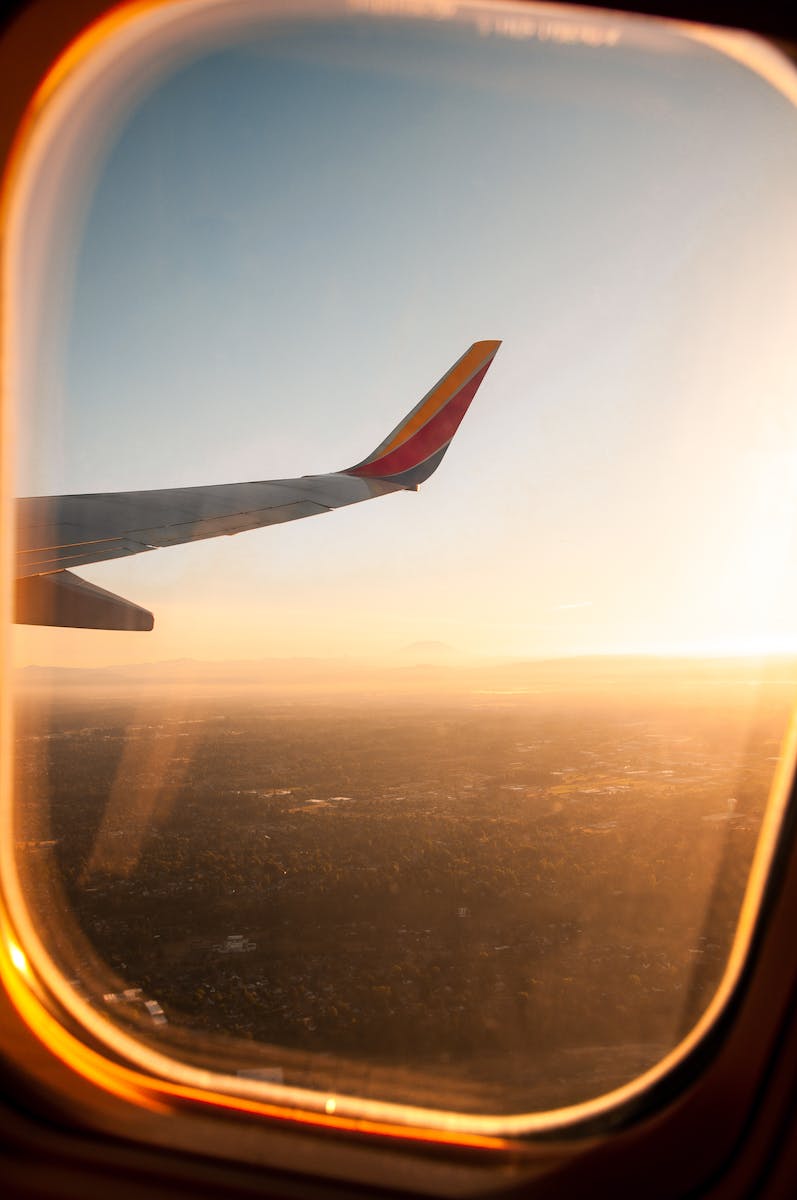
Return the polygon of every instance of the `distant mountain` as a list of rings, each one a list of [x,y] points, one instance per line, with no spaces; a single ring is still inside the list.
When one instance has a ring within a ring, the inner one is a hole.
[[[451,645],[439,640],[418,640],[402,647],[401,654],[404,658],[412,657],[426,661],[433,660],[450,659],[459,656],[459,652]]]
[[[30,666],[14,672],[18,690],[83,688],[106,689],[156,688],[165,687],[233,689],[241,687],[308,695],[317,692],[327,694],[402,695],[537,694],[584,695],[615,687],[632,692],[725,685],[746,687],[764,680],[793,688],[797,680],[797,661],[794,657],[744,658],[681,658],[661,656],[590,656],[559,659],[499,660],[460,659],[453,648],[435,641],[413,643],[389,663],[374,663],[364,659],[278,658],[216,662],[188,659],[94,668]]]
[[[241,685],[273,682],[315,682],[339,676],[352,668],[346,659],[282,658],[255,660],[207,661],[188,658],[181,659],[103,667],[65,668],[46,666],[31,666],[19,669],[16,673],[17,682],[22,686],[51,686],[67,685],[91,686],[184,684]]]

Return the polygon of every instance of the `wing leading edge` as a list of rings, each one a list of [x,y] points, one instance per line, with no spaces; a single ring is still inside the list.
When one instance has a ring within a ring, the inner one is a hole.
[[[435,472],[501,343],[497,341],[480,341],[471,346],[371,455],[353,467],[332,473],[291,479],[130,492],[24,498],[17,500],[17,585],[15,618],[19,623],[109,629],[152,629],[151,613],[72,574],[72,568],[128,556],[171,545],[240,532],[310,516],[400,490],[414,490]]]

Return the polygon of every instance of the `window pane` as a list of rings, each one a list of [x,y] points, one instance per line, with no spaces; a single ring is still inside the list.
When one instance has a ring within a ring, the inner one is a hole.
[[[79,576],[156,612],[152,634],[19,626],[15,633],[18,752],[14,839],[26,899],[46,949],[84,1006],[182,1062],[272,1084],[471,1113],[522,1113],[591,1100],[659,1063],[703,1014],[724,973],[756,840],[790,714],[797,668],[795,411],[795,120],[786,69],[773,58],[766,79],[744,64],[757,45],[739,40],[731,56],[673,26],[477,7],[447,21],[365,3],[319,15],[220,18],[224,6],[204,5],[143,35],[132,22],[111,105],[101,71],[52,118],[81,117],[42,159],[17,243],[19,494],[72,495],[298,477],[358,463],[474,341],[503,341],[439,471],[420,489],[303,522],[78,567]]]

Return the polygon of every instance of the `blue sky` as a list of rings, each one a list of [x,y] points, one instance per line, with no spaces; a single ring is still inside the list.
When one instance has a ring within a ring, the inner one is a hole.
[[[745,67],[673,33],[654,48],[624,32],[615,45],[595,47],[484,34],[469,23],[378,18],[361,12],[334,20],[280,23],[176,62],[79,169],[95,182],[81,223],[71,228],[73,273],[52,291],[62,332],[32,388],[33,450],[19,464],[22,494],[137,489],[297,475],[346,467],[368,453],[473,340],[499,337],[504,343],[443,465],[417,496],[399,495],[313,520],[86,568],[83,575],[156,611],[153,635],[19,630],[18,661],[120,661],[177,657],[258,657],[271,654],[389,654],[408,642],[438,638],[467,653],[528,656],[622,650],[744,649],[797,646],[795,362],[795,109]],[[62,410],[43,391],[54,370],[62,382]]]

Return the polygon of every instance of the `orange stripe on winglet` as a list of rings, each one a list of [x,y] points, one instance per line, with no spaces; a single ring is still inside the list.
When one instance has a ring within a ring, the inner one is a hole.
[[[500,340],[485,340],[473,344],[426,396],[414,413],[396,430],[392,439],[387,443],[379,447],[365,462],[372,461],[376,458],[382,458],[399,447],[437,414],[453,396],[459,392],[480,367],[496,353],[501,344]]]

